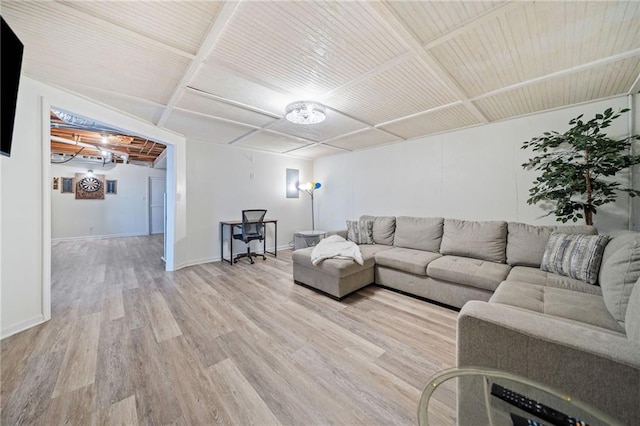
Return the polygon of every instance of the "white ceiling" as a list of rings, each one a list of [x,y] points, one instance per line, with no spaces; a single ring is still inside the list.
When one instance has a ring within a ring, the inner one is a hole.
[[[372,147],[597,99],[640,91],[640,2],[634,1],[513,1],[509,2],[471,1],[251,1],[229,2],[199,1],[1,1],[1,14],[26,46],[23,73],[29,77],[79,93],[199,141],[240,146],[310,158]],[[327,120],[319,125],[293,125],[282,118],[288,102],[313,99],[327,106]]]

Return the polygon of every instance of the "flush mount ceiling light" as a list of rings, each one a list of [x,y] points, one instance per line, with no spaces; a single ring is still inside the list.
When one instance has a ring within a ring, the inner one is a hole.
[[[326,116],[325,111],[325,107],[317,103],[310,101],[297,101],[286,106],[286,119],[291,122],[298,124],[316,124],[325,120]]]

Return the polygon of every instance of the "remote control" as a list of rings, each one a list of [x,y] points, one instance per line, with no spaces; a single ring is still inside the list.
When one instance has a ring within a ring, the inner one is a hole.
[[[513,426],[543,426],[542,424],[534,420],[525,418],[520,416],[513,413],[510,413],[511,418],[513,423]]]
[[[547,421],[556,426],[588,426],[586,423],[538,402],[497,384],[492,384],[491,394],[543,420]]]

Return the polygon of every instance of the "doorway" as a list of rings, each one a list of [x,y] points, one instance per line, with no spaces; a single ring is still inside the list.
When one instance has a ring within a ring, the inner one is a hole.
[[[162,177],[149,177],[149,234],[151,235],[162,234],[163,242],[163,252],[162,257],[163,261],[166,261],[166,240],[165,236],[166,232],[167,217],[166,210],[166,178]]]

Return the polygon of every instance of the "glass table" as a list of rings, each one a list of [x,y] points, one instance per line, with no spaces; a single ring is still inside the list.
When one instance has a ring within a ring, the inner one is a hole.
[[[454,368],[441,371],[431,378],[423,390],[419,403],[418,414],[419,425],[424,426],[466,425],[509,426],[532,425],[586,425],[593,426],[602,425],[613,426],[622,424],[608,415],[576,399],[529,379],[499,370],[472,368]]]

